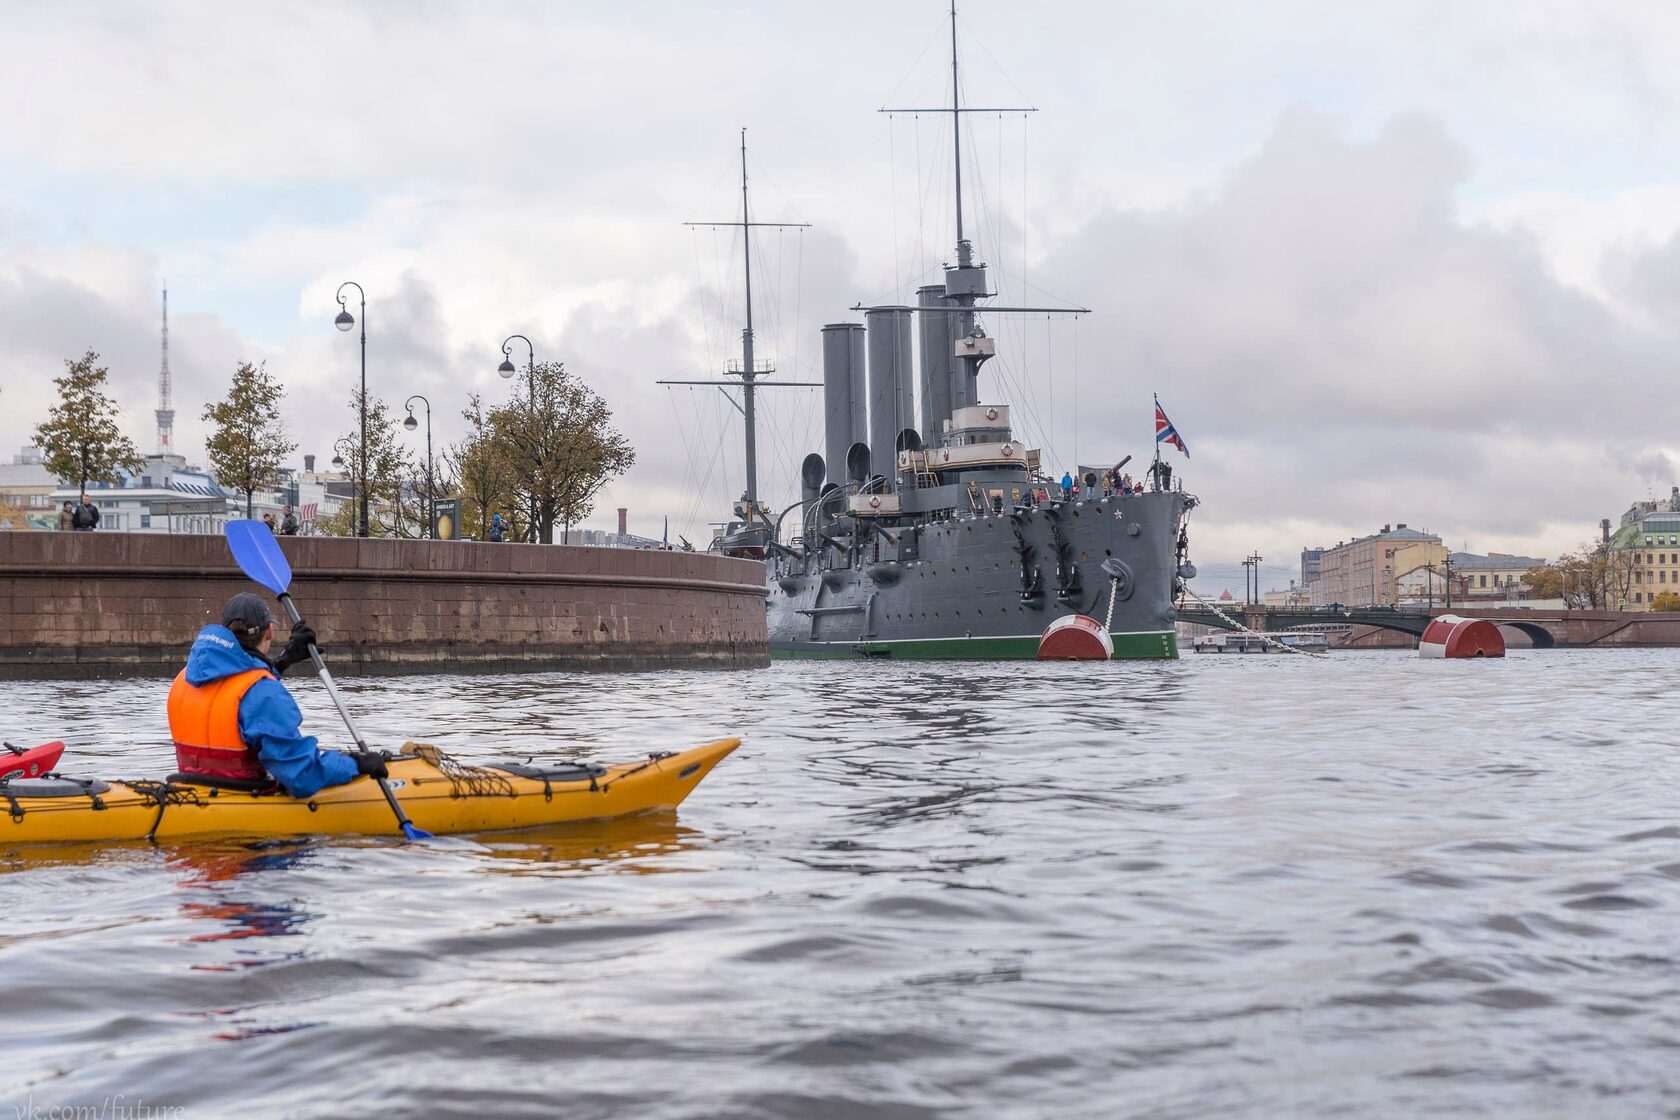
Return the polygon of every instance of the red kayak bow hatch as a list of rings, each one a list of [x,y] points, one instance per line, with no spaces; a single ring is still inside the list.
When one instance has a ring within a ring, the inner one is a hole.
[[[20,748],[8,743],[0,744],[0,777],[16,775],[28,778],[36,777],[52,771],[65,751],[65,743],[56,741],[27,749]]]

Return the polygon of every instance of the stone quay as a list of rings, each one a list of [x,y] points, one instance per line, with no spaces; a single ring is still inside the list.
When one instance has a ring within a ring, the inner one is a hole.
[[[698,553],[571,546],[328,537],[280,537],[293,573],[292,596],[319,636],[335,674],[381,674],[756,667],[768,664],[763,566],[759,562]],[[221,536],[99,532],[0,532],[0,679],[55,679],[169,676],[179,671],[193,637],[203,625],[217,622],[222,604],[238,591],[261,591],[238,570]]]

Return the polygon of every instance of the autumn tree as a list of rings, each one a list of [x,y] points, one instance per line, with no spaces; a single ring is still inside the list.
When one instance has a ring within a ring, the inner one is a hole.
[[[227,395],[222,401],[206,405],[201,418],[212,427],[205,446],[213,474],[221,485],[245,494],[245,517],[253,517],[253,491],[276,480],[283,461],[298,445],[288,440],[277,407],[285,391],[262,364],[239,363]]]
[[[351,392],[350,406],[357,419],[355,429],[335,443],[353,483],[352,499],[322,525],[324,534],[347,536],[357,535],[361,496],[365,493],[369,506],[369,536],[407,535],[404,526],[423,520],[414,514],[412,480],[416,469],[409,451],[399,442],[389,406],[380,398],[370,394],[367,399],[367,451],[366,478],[362,478],[362,454],[360,412],[362,396],[360,389]]]
[[[460,413],[468,424],[468,432],[463,439],[445,448],[442,457],[449,480],[445,492],[458,492],[463,496],[461,534],[485,538],[491,515],[499,512],[511,525],[516,537],[523,536],[526,521],[510,459],[506,437],[497,430],[479,395],[470,394],[468,407]]]
[[[105,390],[109,368],[97,365],[100,356],[90,348],[79,361],[66,360],[66,374],[55,379],[55,402],[46,421],[35,429],[35,442],[43,449],[45,466],[59,479],[76,482],[78,491],[84,492],[89,481],[120,482],[123,472],[137,470],[143,462],[132,441],[122,434],[117,423],[118,407]]]
[[[564,532],[588,515],[601,488],[634,464],[634,451],[611,425],[611,412],[601,398],[558,363],[536,363],[529,384],[519,386],[513,400],[491,412],[491,423],[504,442],[517,490],[527,502],[538,540],[550,540],[557,521]]]
[[[1656,612],[1680,612],[1680,593],[1671,591],[1657,593],[1651,600],[1650,609]]]
[[[1522,582],[1527,589],[1529,598],[1547,600],[1563,598],[1560,568],[1551,564],[1542,564],[1529,569],[1522,577]]]
[[[0,496],[0,531],[32,531],[37,527],[29,521],[27,508],[20,502],[7,497]]]
[[[1523,580],[1533,598],[1560,598],[1568,609],[1624,610],[1629,599],[1635,565],[1633,553],[1627,550],[1613,549],[1601,543],[1588,543],[1577,552],[1563,555],[1553,564],[1539,566],[1524,574]]]

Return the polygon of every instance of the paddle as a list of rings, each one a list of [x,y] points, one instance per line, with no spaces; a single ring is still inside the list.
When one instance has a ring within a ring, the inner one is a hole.
[[[235,561],[249,578],[276,595],[294,626],[301,621],[301,615],[289,595],[291,569],[272,531],[259,520],[232,520],[226,524],[226,536]],[[310,642],[308,651],[314,667],[358,748],[363,751],[368,751],[367,743],[348,710],[315,644]],[[386,779],[380,777],[376,782],[394,814],[404,836],[411,841],[432,838],[432,834],[415,826],[400,805]]]

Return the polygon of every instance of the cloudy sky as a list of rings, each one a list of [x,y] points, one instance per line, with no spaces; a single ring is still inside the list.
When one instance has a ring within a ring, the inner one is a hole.
[[[350,429],[356,342],[332,329],[337,284],[354,278],[369,292],[369,388],[397,404],[416,391],[432,400],[440,444],[455,436],[467,392],[500,398],[500,340],[516,330],[598,388],[638,450],[638,466],[603,498],[595,525],[626,504],[635,530],[703,538],[740,485],[739,421],[717,390],[660,388],[657,378],[707,376],[734,354],[740,322],[739,245],[728,231],[682,225],[735,215],[738,128],[748,127],[755,217],[812,223],[754,244],[760,345],[787,378],[816,379],[819,327],[856,302],[908,297],[951,253],[949,130],[940,118],[875,111],[942,104],[948,76],[940,0],[849,3],[342,3],[257,6],[110,3],[0,4],[0,455],[12,455],[44,415],[61,361],[91,347],[104,354],[136,441],[152,449],[161,281],[169,279],[178,444],[191,455],[203,445],[199,413],[242,359],[266,360],[288,387],[287,420],[303,450],[330,458],[332,439]],[[1019,425],[1055,466],[1150,454],[1152,392],[1160,395],[1194,452],[1180,467],[1203,503],[1192,524],[1204,591],[1242,584],[1237,559],[1257,549],[1281,586],[1301,546],[1342,540],[1399,521],[1440,532],[1453,546],[1551,555],[1579,544],[1632,501],[1680,482],[1680,111],[1680,10],[1665,4],[963,2],[959,25],[970,104],[1040,111],[967,118],[969,229],[1008,301],[1082,303],[1090,317],[989,324],[1004,346],[981,391],[1016,406]],[[820,441],[819,394],[790,388],[764,394],[765,491],[772,506],[794,499],[797,460]]]

